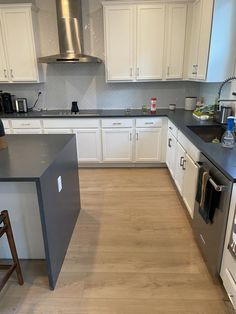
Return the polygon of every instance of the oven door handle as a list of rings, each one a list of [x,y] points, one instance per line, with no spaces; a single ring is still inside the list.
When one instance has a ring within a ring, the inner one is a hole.
[[[211,178],[210,177],[209,181],[216,191],[219,192],[225,191],[227,190],[227,186],[223,185],[219,185]],[[196,162],[196,164],[198,168],[199,170],[201,166],[200,164]]]

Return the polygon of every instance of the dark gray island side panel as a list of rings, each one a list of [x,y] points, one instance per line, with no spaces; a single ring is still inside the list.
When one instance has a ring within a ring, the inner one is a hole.
[[[64,148],[59,154],[55,160],[36,183],[38,192],[40,211],[43,233],[48,273],[49,283],[50,289],[54,289],[64,260],[67,250],[80,210],[80,199],[79,184],[78,167],[76,147],[76,138],[74,137]],[[58,186],[58,177],[61,177],[62,181],[62,189],[59,193]]]
[[[49,284],[50,288],[54,289],[61,269],[74,227],[76,223],[80,209],[80,197],[79,184],[78,165],[76,143],[76,138],[74,134],[56,135],[47,134],[41,135],[7,135],[8,148],[0,151],[0,182],[29,182],[36,183],[40,217],[42,229]],[[57,179],[60,175],[62,179],[62,190],[59,194]]]

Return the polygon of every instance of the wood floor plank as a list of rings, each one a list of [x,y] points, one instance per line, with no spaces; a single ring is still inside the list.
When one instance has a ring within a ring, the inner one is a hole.
[[[56,289],[54,292],[48,290],[45,263],[39,262],[23,262],[23,272],[26,284],[22,287],[17,285],[16,278],[12,277],[0,295],[0,313],[7,314],[186,314],[230,314],[225,292],[220,285],[215,284],[209,274],[193,237],[192,231],[185,210],[180,202],[167,169],[84,169],[80,170],[82,210],[72,238]]]

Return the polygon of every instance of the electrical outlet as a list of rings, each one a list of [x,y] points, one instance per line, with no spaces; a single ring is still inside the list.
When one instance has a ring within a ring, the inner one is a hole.
[[[57,179],[58,189],[59,194],[62,190],[62,179],[60,175]]]

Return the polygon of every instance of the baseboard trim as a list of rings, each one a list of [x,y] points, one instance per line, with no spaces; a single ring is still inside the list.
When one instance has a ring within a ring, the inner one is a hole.
[[[81,163],[80,165],[79,163],[79,168],[165,168],[167,167],[166,163],[126,163],[98,163],[100,164],[96,163],[92,164],[93,163]]]

